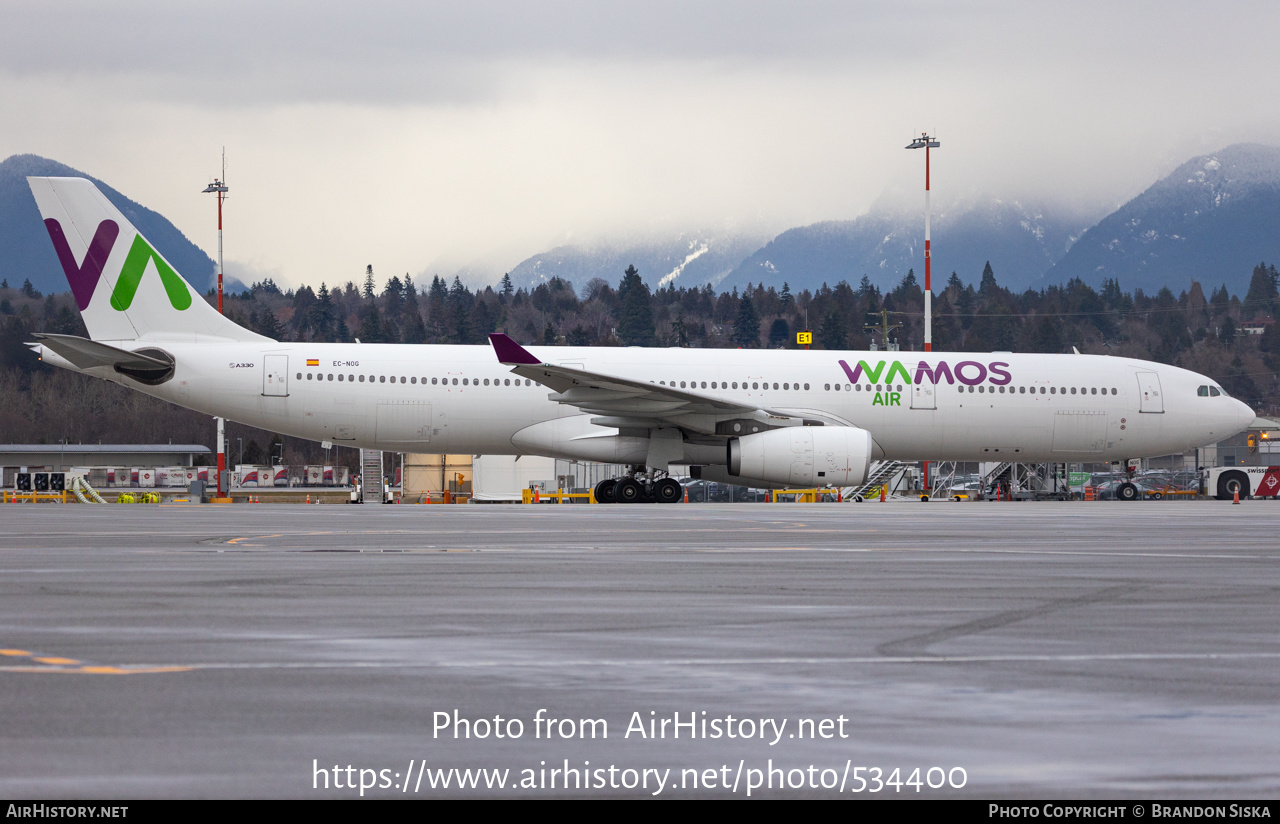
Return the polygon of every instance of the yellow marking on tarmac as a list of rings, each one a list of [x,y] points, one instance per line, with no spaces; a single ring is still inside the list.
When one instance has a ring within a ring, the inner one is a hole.
[[[24,650],[6,649],[0,650],[0,654],[16,657],[27,657],[32,661],[46,666],[19,665],[13,666],[0,666],[0,672],[31,673],[113,674],[146,674],[190,671],[191,667],[180,666],[148,667],[125,667],[105,665],[85,664],[77,659],[52,656],[40,656]]]
[[[25,673],[95,674],[118,674],[123,675],[183,672],[192,671],[192,667],[179,666],[161,667],[139,667],[135,668],[106,666],[54,667],[14,666],[10,667],[0,667],[0,672]]]

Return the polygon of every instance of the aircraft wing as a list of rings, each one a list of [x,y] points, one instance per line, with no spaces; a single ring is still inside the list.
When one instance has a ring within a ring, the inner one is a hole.
[[[545,362],[503,333],[490,334],[490,341],[500,362],[513,367],[512,372],[552,389],[551,400],[579,408],[582,412],[599,416],[592,419],[595,424],[620,428],[650,428],[664,423],[711,435],[731,436],[780,427],[805,425],[805,419],[781,411],[732,401],[674,387]]]

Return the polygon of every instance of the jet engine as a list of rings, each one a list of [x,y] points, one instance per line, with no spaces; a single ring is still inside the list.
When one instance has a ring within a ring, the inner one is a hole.
[[[871,435],[868,431],[854,427],[826,426],[817,427],[803,426],[782,428],[729,440],[728,445],[728,471],[730,476],[764,479],[775,483],[796,486],[849,486],[861,484],[866,478],[873,448]]]

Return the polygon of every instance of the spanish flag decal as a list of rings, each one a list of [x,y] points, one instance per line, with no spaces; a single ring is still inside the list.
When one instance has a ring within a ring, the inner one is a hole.
[[[309,367],[318,367],[319,363],[319,359],[307,359],[306,364]]]

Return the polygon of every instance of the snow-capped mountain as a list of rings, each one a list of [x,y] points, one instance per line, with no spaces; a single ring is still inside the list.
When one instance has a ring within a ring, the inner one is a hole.
[[[910,268],[923,282],[924,204],[917,210],[873,208],[869,213],[851,221],[829,221],[788,230],[751,255],[722,282],[722,288],[741,287],[749,282],[779,285],[787,281],[793,291],[846,280],[856,285],[864,275],[882,289],[895,287]],[[1000,284],[1022,291],[1051,267],[1091,222],[1090,218],[1064,210],[992,198],[985,198],[934,211],[931,229],[935,290],[955,271],[964,282],[977,282],[987,261],[991,262]]]
[[[580,291],[592,278],[601,277],[616,287],[628,265],[634,265],[651,289],[672,285],[685,287],[709,284],[716,285],[769,237],[758,232],[736,234],[728,233],[697,232],[680,234],[674,237],[598,244],[590,246],[560,246],[524,260],[509,272],[516,287],[532,287],[556,277],[572,282]]]
[[[1123,290],[1141,288],[1150,293],[1168,285],[1176,294],[1196,279],[1207,289],[1224,283],[1233,293],[1245,294],[1253,269],[1259,262],[1280,262],[1280,148],[1255,144],[1236,144],[1214,153],[1192,158],[1087,231],[1045,276],[1042,283],[1059,283],[1074,277],[1096,287],[1105,278],[1117,278]]]

